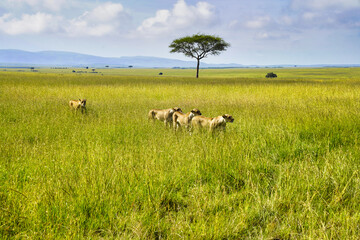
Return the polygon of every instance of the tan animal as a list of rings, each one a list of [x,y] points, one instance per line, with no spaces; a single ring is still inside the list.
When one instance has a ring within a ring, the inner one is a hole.
[[[86,112],[86,101],[88,100],[84,99],[80,99],[78,100],[70,100],[69,105],[71,109],[77,110],[81,110],[81,113]]]
[[[199,109],[192,109],[191,111],[185,114],[181,112],[175,112],[173,115],[173,128],[176,130],[182,127],[184,127],[188,129],[190,128],[191,121],[193,117],[202,115]]]
[[[191,122],[192,128],[197,129],[207,129],[211,132],[215,132],[217,130],[221,130],[225,132],[226,124],[227,122],[231,122],[231,124],[234,120],[234,119],[231,115],[227,114],[224,114],[224,115],[213,118],[206,117],[202,116],[194,116]]]
[[[153,109],[149,111],[148,115],[148,119],[153,121],[158,120],[164,122],[165,126],[167,126],[171,127],[172,125],[172,118],[174,113],[177,112],[182,112],[181,108],[177,107],[173,107],[175,108],[163,109]]]

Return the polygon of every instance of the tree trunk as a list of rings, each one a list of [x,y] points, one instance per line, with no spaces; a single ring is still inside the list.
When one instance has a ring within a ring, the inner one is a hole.
[[[198,57],[197,62],[197,71],[196,78],[200,77],[199,76],[199,68],[200,64],[200,60]]]

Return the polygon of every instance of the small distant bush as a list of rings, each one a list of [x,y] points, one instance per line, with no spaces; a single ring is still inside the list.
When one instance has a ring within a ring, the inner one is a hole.
[[[266,78],[276,78],[277,76],[278,75],[272,72],[268,73],[267,72]]]

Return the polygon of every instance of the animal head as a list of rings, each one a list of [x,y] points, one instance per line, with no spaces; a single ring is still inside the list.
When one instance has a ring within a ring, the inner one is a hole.
[[[79,99],[79,102],[82,107],[85,107],[86,103],[87,100],[85,99]]]
[[[192,109],[191,112],[192,113],[196,116],[201,115],[202,115],[199,109]]]
[[[226,122],[232,122],[230,123],[234,122],[234,118],[230,115],[228,114],[224,114],[222,117],[224,118]]]
[[[181,108],[177,107],[175,107],[172,109],[176,112],[182,112]]]

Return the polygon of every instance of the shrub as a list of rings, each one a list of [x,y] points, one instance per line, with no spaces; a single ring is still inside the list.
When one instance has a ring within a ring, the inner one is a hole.
[[[272,72],[268,73],[267,72],[266,78],[276,78],[277,76],[278,75]]]

